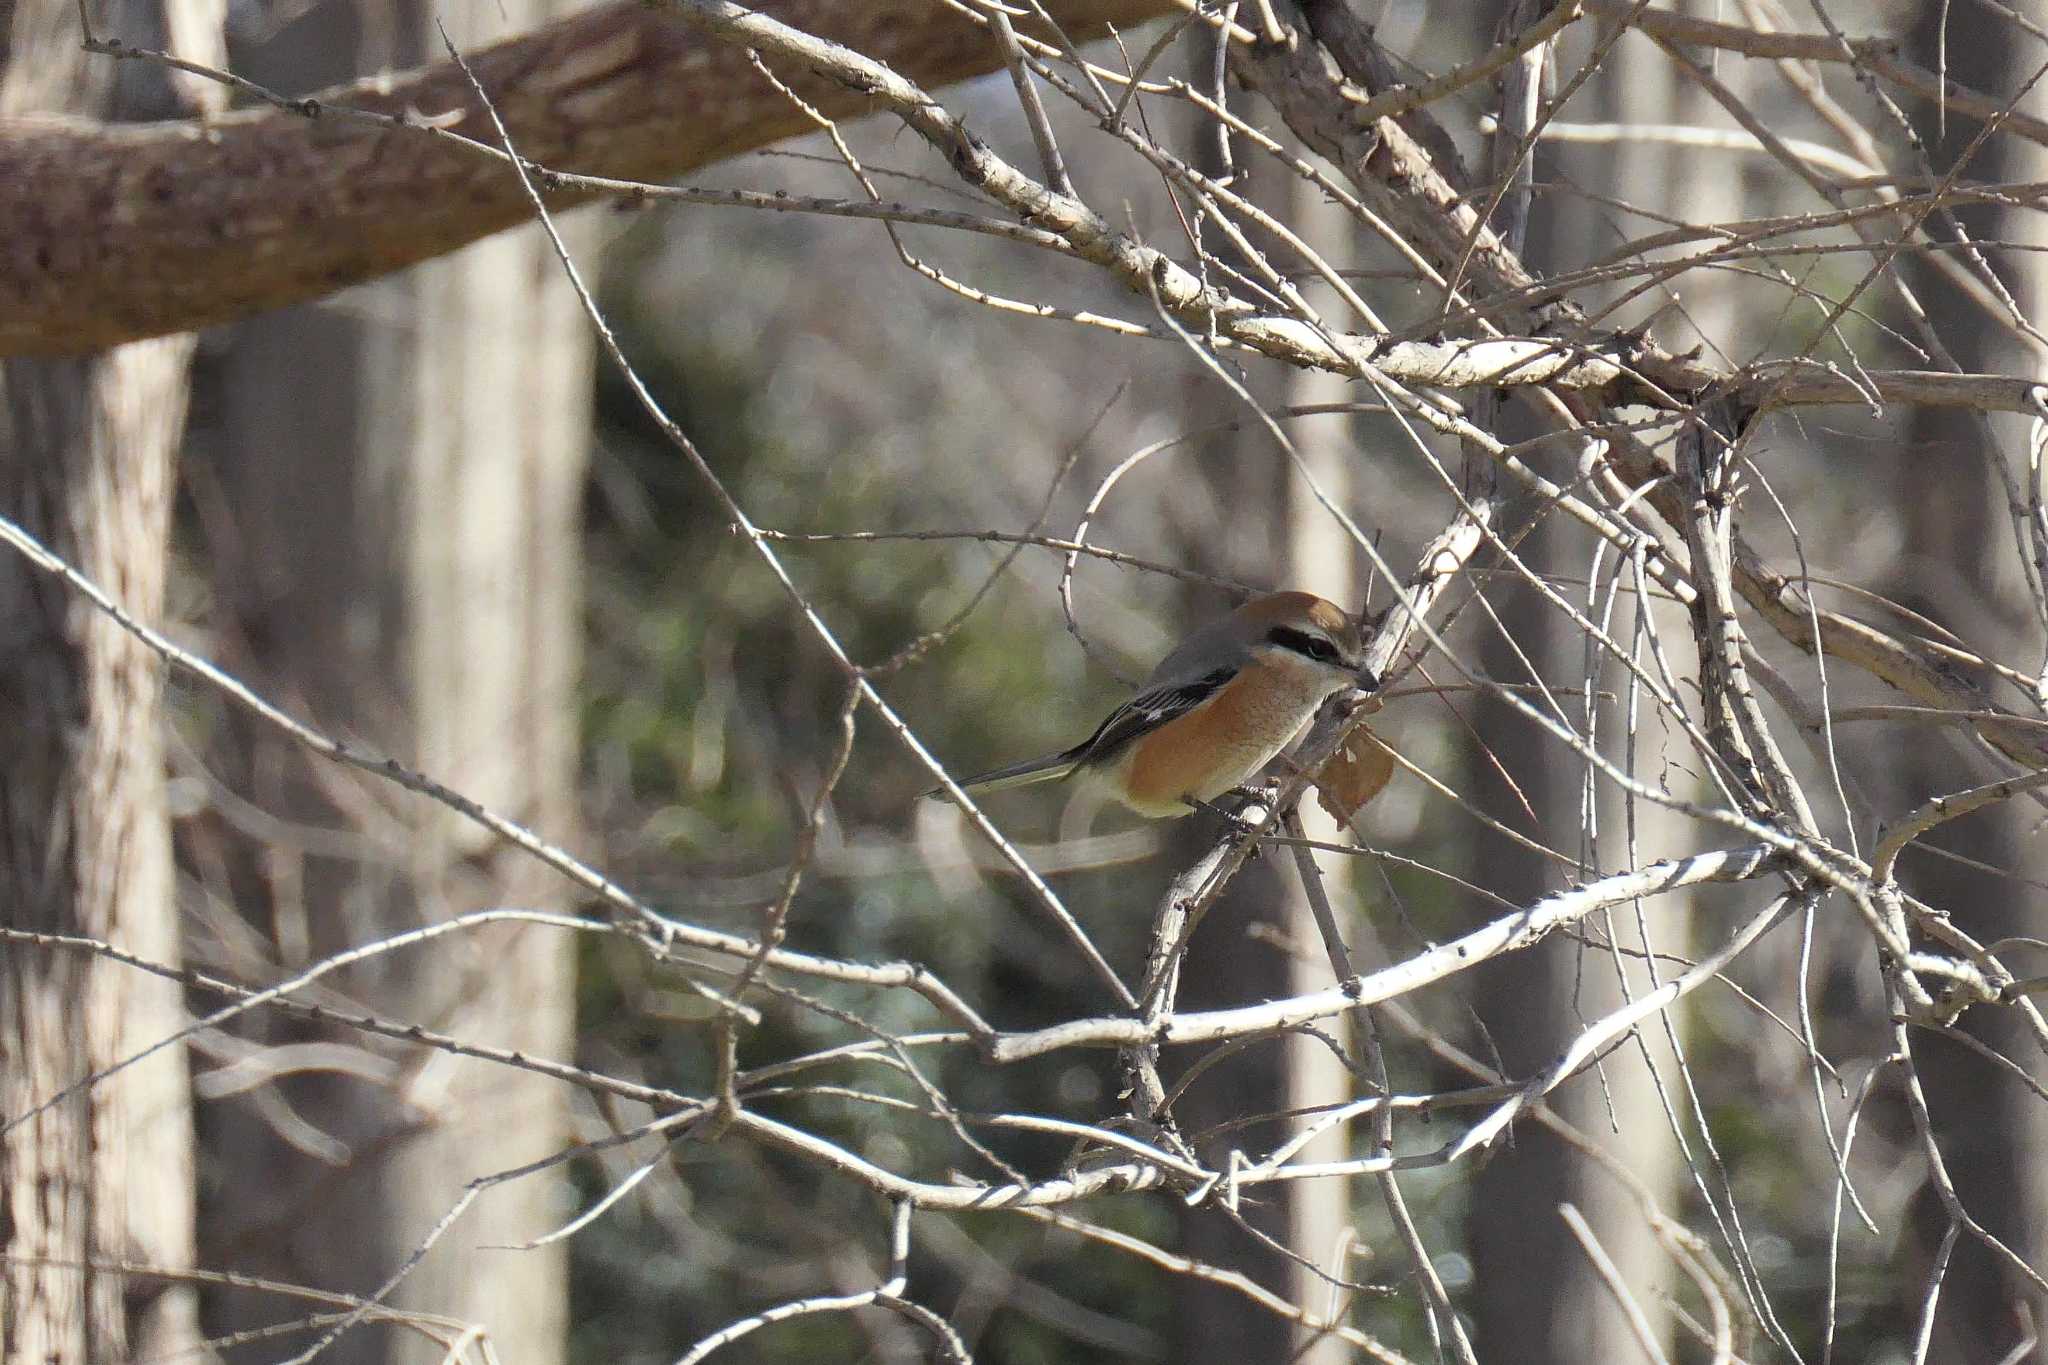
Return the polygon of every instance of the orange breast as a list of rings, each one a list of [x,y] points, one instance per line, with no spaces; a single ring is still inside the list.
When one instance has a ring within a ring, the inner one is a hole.
[[[1159,818],[1187,813],[1187,798],[1209,801],[1250,779],[1271,760],[1313,714],[1326,693],[1323,681],[1307,671],[1260,661],[1251,664],[1212,698],[1132,745],[1125,761],[1121,795],[1127,805],[1142,814]]]

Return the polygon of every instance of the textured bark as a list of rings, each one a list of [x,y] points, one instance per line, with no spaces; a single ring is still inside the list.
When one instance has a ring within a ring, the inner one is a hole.
[[[52,580],[36,579],[10,554],[0,568],[0,821],[0,911],[13,926],[108,941],[155,961],[176,961],[178,940],[165,820],[158,671],[147,651]],[[192,1148],[185,1055],[170,1049],[0,1137],[0,1247],[0,1359],[71,1362],[123,1359],[129,1346],[189,1343],[193,1291],[135,1283],[140,1322],[130,1337],[121,1276],[77,1269],[86,1260],[131,1260],[173,1268],[191,1264]],[[170,464],[183,417],[189,337],[136,344],[92,360],[9,363],[0,377],[0,508],[118,595],[142,621],[161,614]],[[78,954],[9,950],[0,954],[0,1115],[10,1120],[184,1022],[176,985]]]
[[[327,113],[316,119],[266,105],[213,119],[121,128],[80,120],[0,121],[0,301],[0,354],[76,353],[162,333],[213,325],[316,297],[440,255],[532,216],[511,169],[452,140]],[[627,0],[560,19],[477,51],[470,59],[523,155],[560,171],[658,181],[810,129],[804,115],[751,68],[742,49],[702,36],[676,16]],[[929,0],[778,0],[760,8],[795,26],[862,50],[920,83],[949,82],[998,68],[1001,54],[984,30]],[[319,104],[434,117],[460,112],[450,130],[497,147],[498,140],[461,73],[434,42],[397,58],[433,64],[321,91]],[[1167,0],[1055,0],[1046,8],[1077,41],[1172,10]],[[865,111],[861,96],[802,70],[777,74],[829,115],[853,116]],[[141,46],[134,33],[102,33]]]
[[[264,688],[556,839],[572,837],[576,795],[574,709],[580,600],[577,539],[591,381],[589,331],[543,235],[529,227],[361,291],[349,313],[299,308],[244,325],[220,373],[225,432],[213,494],[221,513],[216,576],[246,674]],[[568,1094],[558,1085],[497,1067],[401,1048],[392,1086],[334,1075],[282,1091],[344,1147],[324,1160],[296,1149],[249,1107],[219,1115],[217,1145],[249,1197],[221,1205],[204,1230],[209,1259],[299,1282],[357,1291],[378,1284],[416,1247],[472,1179],[553,1154],[568,1141]],[[286,962],[479,908],[559,906],[557,879],[440,807],[354,793],[269,736],[231,736],[215,759],[261,807],[356,837],[377,856],[340,862],[281,845],[240,850],[254,920]],[[345,989],[375,1011],[538,1056],[573,1057],[572,945],[550,930],[506,929],[456,938],[351,975]],[[566,1349],[567,1244],[523,1252],[488,1250],[551,1231],[568,1198],[556,1171],[491,1190],[398,1290],[396,1303],[483,1326],[502,1358],[546,1365]],[[416,60],[437,43],[431,7],[396,4],[327,14],[249,58],[250,69],[277,81],[334,79],[336,63]],[[420,1339],[370,1327],[342,1340],[337,1360],[437,1360]],[[241,1295],[222,1302],[222,1329],[280,1317],[278,1303]],[[541,20],[546,4],[507,0],[513,25]]]
[[[17,927],[107,941],[152,960],[176,962],[180,949],[166,824],[159,671],[149,652],[59,584],[32,573],[12,554],[0,558],[0,918]],[[192,1264],[192,1141],[187,1064],[183,1049],[168,1049],[0,1136],[0,1359],[70,1365],[193,1350],[198,1339],[195,1291],[104,1269],[117,1260],[176,1270]],[[137,343],[96,357],[0,366],[0,509],[113,592],[140,621],[156,622],[162,610],[171,470],[183,429],[191,337]],[[11,1123],[68,1087],[174,1031],[186,1017],[176,985],[80,954],[9,949],[0,954],[0,1122]],[[57,108],[111,114],[164,113],[162,81],[125,84],[79,68],[75,40],[48,24],[48,6],[3,13],[8,39],[0,112]],[[119,6],[140,30],[155,26],[154,4]]]

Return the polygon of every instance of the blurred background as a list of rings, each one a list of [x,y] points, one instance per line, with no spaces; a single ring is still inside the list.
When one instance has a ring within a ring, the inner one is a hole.
[[[172,633],[311,725],[391,754],[565,846],[671,916],[745,935],[759,931],[840,747],[849,684],[728,514],[601,356],[543,236],[528,227],[394,277],[200,337],[173,503]],[[1261,588],[1307,586],[1366,614],[1392,602],[1385,575],[1328,509],[1340,508],[1399,575],[1459,509],[1457,445],[1391,417],[1362,384],[1075,322],[1079,312],[1157,323],[1149,308],[1081,264],[974,234],[901,227],[902,247],[964,289],[933,282],[877,223],[703,204],[583,208],[561,226],[626,354],[856,661],[878,667],[930,630],[947,634],[875,684],[956,775],[1070,744],[1189,628]],[[1744,1359],[2034,1359],[2040,1293],[1947,1220],[1914,1130],[1868,930],[1837,903],[1763,941],[1476,1158],[1402,1175],[1398,1206],[1372,1177],[1265,1185],[1236,1216],[1156,1190],[1051,1211],[916,1215],[908,1284],[987,1363],[1391,1359],[1298,1320],[1339,1321],[1413,1360],[1446,1354],[1417,1283],[1404,1217],[1484,1361],[1709,1360],[1721,1308]],[[858,1293],[886,1275],[888,1214],[870,1191],[745,1140],[602,1145],[656,1111],[542,1076],[260,1011],[192,1039],[198,1265],[272,1283],[188,1285],[200,1335],[227,1361],[286,1359],[325,1307],[279,1285],[361,1296],[379,1288],[483,1179],[588,1143],[574,1158],[480,1190],[391,1296],[405,1310],[485,1327],[502,1361],[670,1361],[731,1320],[804,1296]],[[1839,224],[1765,238],[1642,288],[1651,268],[1706,241],[1666,229],[1825,213],[1831,201],[1739,137],[1708,146],[1678,129],[1740,130],[1704,83],[1647,38],[1576,22],[1555,47],[1552,94],[1577,81],[1535,153],[1526,260],[1595,316],[1733,369],[1806,349],[1845,368],[1931,368],[1928,328],[1965,369],[2025,374],[2041,367],[2038,197],[1956,210],[2011,297],[1986,309],[1927,253],[1873,255]],[[1483,553],[1440,653],[1405,677],[1370,724],[1408,764],[1322,861],[1361,971],[1372,971],[1592,875],[1730,842],[1726,831],[1630,795],[1502,702],[1467,686],[1465,669],[1543,696],[1645,786],[1710,801],[1698,755],[1554,601]],[[167,757],[184,959],[233,980],[266,984],[348,948],[484,907],[599,913],[560,879],[437,805],[309,755],[201,689],[173,680]],[[1830,605],[2034,670],[2041,649],[1998,473],[2030,449],[2025,424],[1894,408],[1774,416],[1757,446],[1742,528],[1782,571],[1809,573]],[[1105,1013],[1101,984],[899,742],[863,708],[786,923],[789,947],[855,961],[924,963],[1004,1030]],[[630,938],[505,924],[392,952],[324,979],[307,998],[697,1096],[717,1085],[715,1019],[687,962],[657,962]],[[1593,1020],[1720,941],[1761,900],[1745,888],[1665,894],[1373,1011],[1395,1091],[1417,1096],[1535,1072]],[[922,1106],[1100,1122],[1125,1108],[1113,1053],[1070,1051],[1004,1068],[937,1046],[905,1065],[825,1065],[749,1101],[878,1165],[933,1180],[988,1169]],[[1835,149],[1824,180],[1864,204],[1884,170],[2019,185],[2048,180],[2042,148],[1888,89],[1904,125],[1847,71],[1681,50],[1768,129]],[[1998,1018],[1915,1044],[1944,1152],[1965,1208],[2038,1267],[2047,1202],[2039,1057]],[[440,58],[434,23],[478,47],[575,7],[523,0],[437,9],[389,0],[236,0],[225,12],[228,67],[288,95]],[[1127,979],[1137,980],[1158,896],[1217,832],[1205,817],[1152,825],[1039,788],[987,806]],[[1293,228],[1394,328],[1427,327],[1437,299],[1324,192],[1306,184],[1181,100],[1139,97],[1146,136]],[[1833,768],[1778,697],[1768,703],[1825,829],[1847,845],[1925,799],[1999,774],[1962,728],[1873,713],[1835,733]],[[1198,1153],[1268,1149],[1310,1112],[1368,1092],[1356,1023],[1205,1057],[1178,1111]],[[1289,858],[1252,864],[1191,945],[1184,1005],[1251,1004],[1331,982]],[[2023,803],[1946,827],[1906,854],[1906,885],[1987,941],[2039,933],[2039,813]],[[1686,612],[1655,601],[1581,528],[1524,499],[1502,523],[1554,592],[1696,698]],[[2048,62],[2042,29],[2015,9],[1977,3],[1827,5],[1848,36],[1893,35],[1916,62],[2005,99]],[[1179,260],[1238,248],[1084,111],[1047,92],[1077,193]],[[941,1025],[913,994],[792,981],[811,1001],[762,994],[741,1067]],[[871,1308],[770,1325],[720,1351],[733,1362],[937,1359],[909,1320]],[[1369,9],[1381,42],[1431,74],[1486,51],[1504,8],[1395,1]],[[825,133],[719,164],[691,184],[858,200],[862,189]],[[973,209],[944,164],[893,120],[837,129],[885,198]],[[1156,20],[1086,54],[1117,70],[1161,43],[1152,76],[1213,88],[1214,38]],[[1841,710],[1897,698],[1750,625],[1790,699]],[[1021,167],[1039,164],[1007,74],[939,92],[974,130]],[[328,1349],[332,1361],[436,1361],[454,1338],[376,1320]],[[1482,80],[1431,106],[1483,183],[1498,89]],[[1043,1179],[1071,1157],[1071,1137],[977,1129],[995,1155]],[[1750,0],[1668,7],[1749,27],[1818,30],[1814,12]],[[1064,612],[1061,552],[992,535],[1070,539],[1088,539],[1179,574],[1080,557]],[[1342,327],[1365,325],[1268,230],[1258,244]],[[1400,1151],[1433,1149],[1466,1121],[1455,1109],[1399,1129]],[[1836,1157],[1856,1114],[1847,1167],[1875,1233],[1837,1196]],[[1324,1135],[1324,1160],[1373,1150],[1364,1120]],[[1570,484],[1576,447],[1546,440],[1526,460]],[[1828,308],[1876,268],[1886,280],[1828,326]],[[1242,117],[1286,140],[1271,110],[1233,91]],[[989,306],[965,290],[1051,306],[1047,317]],[[1938,1302],[1922,1324],[1930,1265],[1952,1255]],[[1504,440],[1547,430],[1509,402]],[[1279,415],[1300,459],[1280,449],[1253,406]],[[1168,1053],[1169,1085],[1203,1054]]]

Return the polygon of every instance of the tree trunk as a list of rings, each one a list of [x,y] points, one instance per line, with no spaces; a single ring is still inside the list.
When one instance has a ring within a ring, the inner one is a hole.
[[[0,851],[0,914],[11,927],[98,940],[159,963],[180,960],[180,938],[167,832],[158,663],[146,649],[66,587],[0,554]],[[197,1350],[196,1294],[192,1286],[115,1272],[118,1261],[176,1272],[192,1265],[194,1183],[189,1079],[184,1049],[171,1047],[5,1132],[0,1156],[0,1359],[68,1365]],[[171,475],[184,428],[191,335],[131,344],[95,357],[0,366],[0,510],[107,589],[142,623],[158,623],[163,608]],[[11,947],[0,953],[0,1123],[11,1123],[76,1083],[176,1031],[186,1016],[175,984],[84,954]],[[0,77],[0,114],[51,112],[121,118],[171,113],[165,83],[146,72],[116,82],[111,63],[80,53],[72,8],[24,6],[8,15],[7,69]],[[165,45],[157,5],[137,0],[106,16],[129,39]]]
[[[1611,1291],[1559,1214],[1565,1202],[1577,1207],[1659,1340],[1669,1342],[1668,1292],[1676,1278],[1633,1197],[1551,1134],[1527,1123],[1516,1130],[1514,1147],[1490,1158],[1478,1174],[1472,1228],[1480,1359],[1632,1362],[1646,1357]],[[1477,729],[1521,788],[1519,797],[1495,785],[1487,807],[1512,828],[1528,829],[1523,798],[1543,817],[1537,838],[1568,855],[1578,853],[1589,816],[1598,839],[1583,846],[1598,871],[1630,866],[1632,831],[1635,864],[1685,853],[1692,845],[1684,817],[1642,800],[1630,803],[1604,778],[1589,812],[1584,805],[1585,762],[1501,704],[1478,707]],[[1471,997],[1511,1076],[1522,1077],[1549,1062],[1588,1021],[1622,1003],[1615,963],[1607,950],[1554,940],[1482,968]],[[1659,1021],[1641,1029],[1648,1053],[1631,1043],[1554,1097],[1553,1104],[1657,1191],[1677,1174],[1677,1153],[1648,1068],[1672,1061]],[[1737,216],[1739,179],[1693,175],[1669,147],[1630,141],[1570,159],[1571,182],[1594,194],[1711,222]],[[1703,101],[1653,49],[1622,46],[1587,88],[1601,121],[1705,123]],[[1522,624],[1522,649],[1584,731],[1578,684],[1587,668],[1581,632],[1527,587],[1495,603],[1501,620]],[[1610,212],[1570,196],[1535,200],[1532,264],[1541,271],[1579,265],[1561,255],[1599,255],[1617,235]],[[1622,951],[1631,995],[1651,990],[1641,952],[1684,953],[1689,946],[1690,897],[1667,894],[1647,905],[1648,946],[1625,908],[1600,924]],[[1524,559],[1589,616],[1601,617],[1581,583],[1591,560],[1590,540],[1552,524],[1524,544]],[[1500,871],[1491,888],[1522,905],[1562,886],[1566,870],[1516,846],[1489,848],[1484,865]],[[1677,780],[1660,759],[1666,732],[1648,717],[1633,759],[1621,734],[1622,707],[1602,704],[1598,711],[1601,751],[1647,781]],[[1688,280],[1686,317],[1721,345],[1732,344],[1729,291],[1694,278]],[[1657,625],[1676,668],[1691,654],[1684,614],[1660,608]],[[1489,634],[1488,676],[1527,683],[1525,665]],[[1650,609],[1624,590],[1608,623],[1610,638],[1635,639],[1634,613]],[[1607,696],[1624,696],[1627,676],[1609,660],[1594,677]],[[1673,349],[1682,350],[1701,338],[1688,334]],[[1569,483],[1569,468],[1551,472]]]
[[[1318,500],[1301,471],[1292,470],[1267,438],[1263,444],[1279,477],[1274,482],[1279,504],[1275,540],[1282,558],[1281,586],[1317,592],[1356,614],[1364,606],[1358,553],[1347,532]],[[1340,1254],[1355,1223],[1351,1180],[1335,1177],[1295,1183],[1283,1193],[1288,1215],[1288,1245],[1335,1277],[1355,1280],[1358,1263]],[[1364,519],[1352,489],[1358,460],[1356,419],[1325,417],[1289,424],[1297,449],[1322,492],[1355,518]],[[1281,917],[1291,944],[1284,993],[1295,994],[1327,989],[1334,981],[1316,922],[1291,854],[1275,849],[1272,860],[1286,866]],[[1286,1044],[1285,1106],[1293,1111],[1344,1103],[1356,1097],[1353,1078],[1337,1055],[1303,1037]],[[1309,185],[1291,179],[1283,218],[1337,270],[1351,268],[1353,220]],[[1288,404],[1347,403],[1355,398],[1351,381],[1328,372],[1303,370],[1289,375]],[[1344,912],[1356,908],[1351,888],[1353,859],[1317,853],[1325,886],[1347,938],[1355,937],[1357,927]],[[1351,1297],[1301,1265],[1292,1265],[1290,1301],[1317,1311]],[[1299,1365],[1338,1365],[1353,1358],[1353,1349],[1337,1337],[1300,1335],[1291,1359]],[[1352,1126],[1334,1124],[1298,1155],[1304,1162],[1345,1160],[1355,1154]],[[1352,838],[1310,798],[1302,803],[1301,815],[1308,838],[1344,843]],[[1354,1042],[1348,1018],[1329,1019],[1323,1030],[1350,1051]]]
[[[1612,1294],[1559,1214],[1565,1202],[1578,1208],[1660,1337],[1668,1335],[1662,1296],[1675,1280],[1635,1201],[1586,1157],[1534,1124],[1516,1128],[1512,1146],[1489,1157],[1476,1175],[1472,1229],[1478,1357],[1532,1362],[1634,1362],[1646,1359]],[[1526,1077],[1550,1062],[1588,1022],[1622,1003],[1608,952],[1560,937],[1478,968],[1469,996],[1510,1078]],[[1529,830],[1523,799],[1543,817],[1533,834],[1568,855],[1580,846],[1582,761],[1498,702],[1476,708],[1476,728],[1520,789],[1519,797],[1483,781],[1489,811],[1513,827]],[[1629,1044],[1551,1097],[1551,1104],[1656,1189],[1667,1182],[1673,1143],[1642,1052]],[[1552,686],[1584,673],[1584,644],[1576,630],[1526,588],[1494,599],[1501,618],[1530,624],[1518,634],[1528,659]],[[1569,881],[1567,870],[1518,846],[1492,840],[1483,847],[1488,886],[1516,904],[1528,905]],[[1585,573],[1584,545],[1546,529],[1524,545],[1525,558],[1537,571],[1565,578]],[[1685,898],[1660,896],[1646,910],[1658,951],[1685,951]],[[1601,798],[1598,868],[1613,870],[1625,862],[1621,802]],[[1490,645],[1483,656],[1489,677],[1526,683],[1526,670],[1504,645]],[[1672,851],[1672,837],[1658,838],[1658,820],[1638,809],[1644,860]],[[1625,953],[1642,950],[1629,913],[1612,915],[1613,937]],[[1660,1027],[1653,1021],[1642,1030],[1658,1066],[1669,1060]],[[1627,963],[1633,994],[1648,990],[1637,955]],[[1621,748],[1610,739],[1602,749],[1619,761]],[[1575,702],[1577,685],[1566,685],[1559,694]],[[1625,641],[1630,627],[1620,619],[1615,629]]]
[[[1990,462],[2009,461],[2025,479],[2026,423],[1916,409],[1910,449],[1929,457],[1900,460],[1898,495],[1904,534],[1890,595],[2021,669],[2038,667],[2042,649],[2039,628],[2032,629],[2004,500]],[[2048,1175],[2040,1156],[2048,1144],[2048,1108],[2006,1069],[1940,1039],[1914,1041],[1941,1146],[1963,1206],[2037,1269],[2048,1254]],[[2038,1344],[2020,1360],[2048,1360],[2038,1338],[2048,1318],[2048,1302],[1966,1234],[1959,1241],[1938,1303],[1932,1359],[2004,1359],[2031,1330]],[[1987,941],[2029,931],[2025,911],[2040,902],[2026,884],[1945,859],[1910,853],[1900,868],[1906,889],[1953,913],[1957,925]],[[2016,45],[2009,21],[1967,6],[1926,23],[1914,41],[1960,79],[1992,81],[1997,89],[2018,90],[2034,73],[2036,58]],[[1935,832],[1925,841],[2035,882],[2048,873],[2048,859],[2040,852],[2040,809],[2022,799]],[[1962,365],[2042,378],[2043,361],[2014,335],[1986,326],[1981,315],[1925,273],[1912,277],[1943,339]],[[1947,740],[1912,746],[1871,775],[1889,810],[1902,811],[1936,794],[2005,776]],[[2039,1050],[2010,1010],[1978,1010],[1959,1024],[2033,1075],[2039,1073]],[[2048,276],[2033,251],[1986,251],[2026,317],[2039,319],[2048,305]],[[1917,1301],[1948,1218],[1930,1186],[1918,1199],[1917,1244],[1899,1292]],[[1968,164],[1969,175],[2021,179],[2048,171],[2038,145],[1997,138]],[[2000,209],[1969,221],[1977,240],[2040,245],[2044,236],[2038,212]],[[1951,124],[1944,139],[1930,116],[1921,122],[1937,167],[1946,169],[1969,143],[1968,132]],[[2038,115],[2043,104],[2038,86],[2020,105]],[[1947,27],[1943,54],[1934,23]]]
[[[1195,447],[1207,496],[1181,531],[1185,562],[1208,571],[1321,592],[1353,609],[1360,604],[1347,541],[1308,494],[1298,473],[1245,402],[1212,375],[1191,372],[1183,419],[1188,430],[1235,422],[1240,430],[1205,438]],[[1275,998],[1330,985],[1329,968],[1289,851],[1276,849],[1242,869],[1193,937],[1183,974],[1182,1009],[1201,1009]],[[1324,1047],[1303,1036],[1267,1042],[1209,1070],[1178,1109],[1184,1129],[1352,1098],[1351,1076]],[[1351,1357],[1342,1341],[1294,1330],[1277,1317],[1248,1311],[1241,1297],[1189,1278],[1178,1286],[1176,1362],[1293,1360],[1312,1365]],[[1317,1265],[1349,1277],[1350,1267],[1333,1261],[1352,1217],[1347,1181],[1287,1182],[1244,1206],[1245,1220]],[[1321,1275],[1263,1245],[1214,1209],[1191,1213],[1183,1233],[1188,1254],[1241,1271],[1291,1301],[1319,1314],[1332,1302],[1331,1286]],[[1301,228],[1317,218],[1318,198],[1256,158],[1244,157],[1236,188]],[[1267,406],[1349,398],[1348,384],[1323,374],[1281,375],[1261,366],[1244,377],[1252,392]],[[1324,418],[1314,427],[1289,422],[1290,434],[1341,500],[1348,428],[1341,419]],[[1192,862],[1218,837],[1214,820],[1199,816],[1182,822],[1170,844],[1177,864]],[[1251,1152],[1272,1146],[1300,1124],[1291,1120],[1263,1124],[1223,1140]],[[1224,174],[1213,124],[1202,118],[1188,135],[1209,175]],[[1344,1156],[1349,1131],[1340,1126],[1317,1139],[1302,1160]],[[1213,39],[1199,34],[1187,45],[1200,85],[1213,67]],[[1322,220],[1341,243],[1351,221],[1335,213]],[[1213,616],[1221,608],[1206,592],[1192,616]],[[1233,260],[1231,246],[1216,234],[1205,245]],[[1331,892],[1342,901],[1342,869],[1336,869]],[[1340,1019],[1327,1030],[1341,1039],[1348,1032]],[[1303,234],[1326,248],[1331,235]],[[1222,1149],[1205,1154],[1219,1166],[1226,1157]],[[1327,825],[1310,833],[1332,838]]]
[[[578,536],[592,357],[587,327],[542,233],[528,227],[357,293],[348,309],[299,309],[244,325],[221,372],[224,448],[213,496],[221,510],[217,579],[251,673],[327,727],[405,759],[475,799],[556,839],[570,838],[576,813],[575,699],[580,607]],[[307,1081],[305,1107],[341,1146],[296,1148],[249,1109],[222,1116],[221,1140],[245,1181],[263,1193],[208,1226],[209,1252],[241,1268],[357,1293],[377,1285],[415,1249],[473,1179],[548,1156],[568,1141],[568,1094],[559,1086],[519,1072],[424,1051],[397,1051],[391,1086],[338,1076]],[[238,735],[223,762],[260,806],[308,824],[343,827],[375,855],[340,861],[281,846],[245,851],[243,866],[265,879],[272,950],[285,964],[472,910],[561,906],[560,882],[450,811],[345,780],[263,737]],[[449,938],[351,974],[346,990],[373,1010],[466,1038],[553,1059],[573,1057],[572,946],[556,931],[502,926]],[[544,1364],[563,1356],[567,1319],[566,1244],[529,1251],[485,1250],[552,1231],[570,1198],[559,1169],[490,1190],[400,1288],[394,1302],[483,1326],[503,1358]],[[248,64],[260,78],[303,89],[344,74],[319,65],[353,49],[364,67],[431,59],[440,52],[430,8],[403,4],[346,33],[351,14],[319,15]],[[414,1339],[361,1331],[338,1359],[437,1359]],[[548,5],[515,2],[478,12],[494,33],[541,21]],[[271,1306],[243,1298],[227,1311],[236,1326],[276,1316]],[[449,21],[458,45],[485,36]]]

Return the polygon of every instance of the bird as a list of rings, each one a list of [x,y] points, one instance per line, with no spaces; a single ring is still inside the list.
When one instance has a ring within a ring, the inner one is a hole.
[[[956,782],[968,792],[991,792],[1077,776],[1093,779],[1126,807],[1146,818],[1169,818],[1207,807],[1258,774],[1331,696],[1350,689],[1375,690],[1379,681],[1364,664],[1360,634],[1354,621],[1336,604],[1306,591],[1279,591],[1254,598],[1230,613],[1197,628],[1159,663],[1139,692],[1112,712],[1085,740],[1063,751],[993,769]]]

